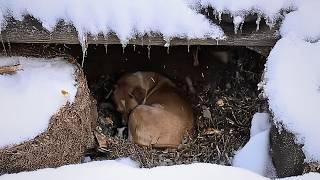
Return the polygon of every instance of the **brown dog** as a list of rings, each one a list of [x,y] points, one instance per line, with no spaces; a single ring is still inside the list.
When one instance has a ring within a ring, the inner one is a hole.
[[[126,75],[119,80],[114,91],[114,100],[117,106],[117,110],[124,115],[124,120],[128,120],[129,140],[140,145],[158,147],[168,147],[175,148],[181,143],[184,136],[188,132],[190,133],[193,127],[193,114],[191,106],[183,97],[179,95],[174,84],[169,79],[164,77],[159,74],[151,72],[137,72],[135,73]]]

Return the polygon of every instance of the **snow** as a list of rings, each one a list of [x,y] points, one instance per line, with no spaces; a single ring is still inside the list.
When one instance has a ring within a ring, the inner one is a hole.
[[[317,143],[320,136],[320,132],[317,127],[320,127],[320,113],[319,109],[320,105],[320,63],[319,59],[320,55],[320,42],[314,43],[307,42],[294,36],[287,36],[278,41],[269,56],[266,66],[264,91],[269,100],[269,104],[274,114],[275,120],[284,124],[286,128],[297,135],[299,143],[303,143],[304,145],[303,149],[308,161],[320,160],[320,144]]]
[[[251,171],[266,177],[270,177],[271,178],[276,177],[273,165],[272,164],[271,158],[269,154],[269,134],[270,130],[269,113],[256,113],[253,117],[251,124],[250,136],[250,140],[246,144],[245,146],[238,151],[236,153],[233,160],[232,165],[236,167],[240,167]]]
[[[214,7],[214,10],[219,14],[224,13],[229,14],[234,17],[240,16],[244,17],[249,14],[253,14],[255,13],[263,16],[268,22],[272,26],[276,20],[282,17],[281,13],[280,15],[281,10],[286,10],[291,9],[293,8],[295,4],[295,0],[240,0],[188,0],[194,2],[194,4],[200,4],[201,7]]]
[[[296,3],[297,10],[286,15],[280,30],[282,36],[286,36],[289,34],[294,35],[302,39],[309,41],[315,41],[320,39],[320,21],[316,18],[320,17],[320,1],[316,0],[298,0],[300,1]]]
[[[259,29],[260,17],[265,18],[271,27],[278,18],[284,18],[279,31],[282,37],[271,51],[267,61],[263,87],[276,123],[282,123],[290,131],[297,135],[297,142],[304,144],[303,149],[306,156],[306,161],[320,161],[320,145],[317,140],[320,134],[317,129],[320,124],[318,107],[320,102],[320,63],[319,59],[320,53],[320,23],[317,19],[320,15],[320,1],[316,0],[174,0],[167,1],[155,0],[108,0],[104,1],[96,0],[84,0],[80,3],[76,0],[28,0],[0,0],[0,29],[5,27],[5,17],[12,16],[16,19],[23,20],[24,15],[29,14],[40,20],[46,29],[53,31],[58,21],[62,20],[75,26],[85,55],[87,34],[96,35],[100,33],[106,37],[111,33],[116,33],[124,47],[129,39],[146,34],[159,33],[163,35],[169,51],[170,39],[174,37],[193,38],[208,38],[221,39],[225,38],[222,29],[197,12],[200,7],[212,6],[221,19],[221,13],[229,13],[234,17],[235,33],[243,23],[246,15],[253,14],[258,14],[257,29]],[[0,147],[16,143],[20,143],[35,136],[46,129],[50,118],[67,101],[73,102],[76,91],[72,67],[53,61],[49,66],[20,58],[16,58],[22,65],[25,71],[20,71],[14,75],[0,75],[0,108],[3,112],[0,121],[2,128],[0,132]],[[64,178],[69,176],[73,178],[79,174],[79,179],[93,178],[102,179],[106,173],[110,177],[129,177],[121,171],[128,172],[130,178],[141,177],[163,178],[163,176],[188,179],[202,178],[231,179],[267,179],[241,169],[208,164],[197,164],[166,167],[159,167],[151,169],[139,169],[137,164],[128,159],[114,161],[92,162],[81,165],[74,165],[66,166],[56,169],[47,169],[34,172],[1,176],[0,178],[32,178],[49,176],[56,179],[58,175]],[[262,175],[270,177],[270,159],[268,152],[269,116],[265,114],[256,114],[252,119],[251,136],[249,141],[235,156],[233,165],[248,169]],[[319,174],[310,173],[303,176],[287,179],[319,179]],[[61,96],[61,89],[68,91],[70,97]],[[281,10],[294,10],[286,14],[282,15]],[[44,109],[48,107],[42,114],[35,111],[39,109]],[[85,174],[84,168],[92,170]],[[1,63],[9,61],[2,58]],[[19,89],[26,89],[23,94]]]
[[[85,46],[87,34],[97,35],[100,33],[106,36],[110,33],[115,33],[119,38],[124,46],[129,40],[137,35],[141,36],[147,33],[161,33],[168,42],[172,37],[199,38],[208,38],[219,39],[224,38],[224,34],[220,27],[211,23],[205,16],[198,13],[190,7],[186,1],[182,0],[158,1],[160,0],[107,0],[103,1],[99,0],[82,0],[80,4],[78,0],[45,0],[47,1],[39,0],[0,0],[0,8],[5,12],[9,12],[15,19],[22,20],[24,14],[29,14],[41,21],[44,27],[50,31],[54,30],[57,22],[62,19],[66,22],[71,23],[75,26],[78,32],[80,43]],[[5,17],[9,13],[4,13]],[[0,16],[1,21],[2,16]]]
[[[37,180],[44,179],[48,180],[53,179],[70,179],[85,180],[92,179],[96,180],[113,179],[122,179],[120,180],[131,179],[147,180],[151,179],[155,180],[172,179],[182,179],[186,180],[203,179],[229,179],[246,180],[250,179],[259,180],[268,180],[266,178],[245,170],[239,168],[212,164],[198,163],[187,165],[166,166],[162,166],[149,169],[136,168],[118,161],[116,160],[110,160],[108,161],[98,161],[75,165],[69,165],[57,168],[58,169],[44,169],[31,172],[24,172],[16,174],[9,174],[0,176],[0,180]]]
[[[77,91],[76,84],[73,73],[74,73],[74,67],[64,61],[60,58],[50,59],[45,59],[18,57],[0,57],[0,66],[9,65],[20,63],[22,70],[12,75],[0,75],[0,124],[1,128],[0,135],[0,148],[11,145],[20,143],[33,138],[47,129],[50,118],[64,105],[68,102],[73,102]],[[68,92],[67,96],[62,94],[61,90]]]
[[[149,169],[145,168],[137,168],[134,163],[127,164],[127,162],[134,162],[128,158],[121,160],[115,160],[97,161],[81,164],[63,166],[55,169],[52,168],[42,169],[30,172],[23,172],[15,174],[7,174],[0,176],[0,180],[40,180],[44,179],[48,180],[65,179],[70,179],[85,180],[92,179],[96,180],[113,179],[120,179],[122,180],[129,179],[150,180],[148,179],[159,180],[167,179],[166,180],[182,179],[184,180],[205,179],[212,179],[221,180],[225,179],[232,180],[269,180],[269,179],[241,168],[205,163],[198,163],[186,165],[165,166],[161,166]],[[320,178],[320,173],[309,173],[302,176],[293,177],[282,179],[285,180],[315,180]]]
[[[266,130],[270,129],[270,117],[269,113],[255,113],[253,116],[251,123],[250,133],[250,137],[252,137]]]
[[[306,173],[308,174],[304,174],[303,176],[297,176],[293,177],[283,178],[280,180],[316,180],[320,179],[320,174],[318,173]]]

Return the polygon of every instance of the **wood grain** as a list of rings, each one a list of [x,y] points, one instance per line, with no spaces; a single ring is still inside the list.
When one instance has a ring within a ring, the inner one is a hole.
[[[45,43],[68,44],[79,44],[77,32],[75,28],[71,25],[60,21],[53,32],[49,32],[42,27],[41,23],[30,17],[25,19],[22,21],[18,21],[11,19],[9,21],[6,28],[1,33],[1,37],[4,42],[21,43]],[[227,39],[217,41],[213,39],[194,39],[190,40],[178,38],[171,39],[170,45],[216,45],[239,46],[268,46],[272,47],[278,39],[276,28],[270,29],[265,25],[260,25],[260,30],[256,32],[255,28],[248,25],[245,25],[242,33],[234,34],[233,28],[233,24],[228,24],[226,25],[222,24],[221,26],[227,35]],[[147,36],[129,40],[129,44],[144,45],[149,45],[164,46],[166,43],[161,35],[155,34],[149,37]],[[97,37],[88,36],[88,44],[121,44],[119,40],[115,35],[111,34],[106,38],[101,35]]]

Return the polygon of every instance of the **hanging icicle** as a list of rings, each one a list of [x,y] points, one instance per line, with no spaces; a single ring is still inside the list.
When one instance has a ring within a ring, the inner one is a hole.
[[[84,63],[86,55],[87,55],[88,43],[87,38],[87,34],[83,33],[84,34],[79,34],[79,41],[82,48],[82,55],[83,53],[81,66],[82,68],[84,67]]]
[[[256,31],[259,31],[260,28],[261,16],[259,13],[256,21]]]

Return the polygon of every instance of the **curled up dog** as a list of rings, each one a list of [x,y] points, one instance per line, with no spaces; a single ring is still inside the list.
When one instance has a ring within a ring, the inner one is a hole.
[[[124,123],[128,123],[128,139],[134,143],[145,146],[150,146],[158,148],[167,148],[165,147],[175,148],[182,142],[183,138],[187,133],[191,133],[193,128],[193,114],[191,104],[177,92],[175,84],[167,78],[157,73],[151,72],[135,72],[137,73],[128,74],[119,79],[115,88],[113,99],[117,107],[117,110],[122,113]]]

